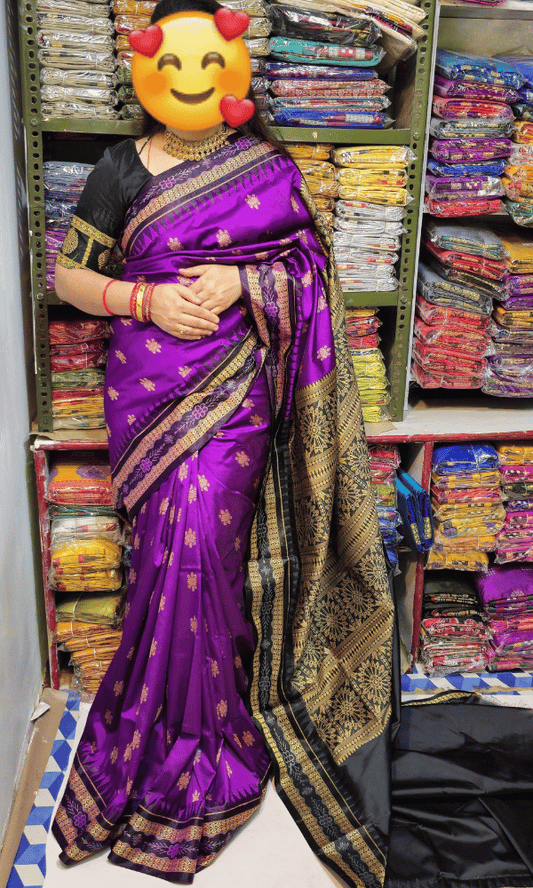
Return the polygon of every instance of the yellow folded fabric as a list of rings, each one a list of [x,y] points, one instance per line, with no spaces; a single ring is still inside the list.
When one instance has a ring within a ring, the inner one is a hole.
[[[115,15],[142,15],[150,18],[157,4],[157,0],[114,0],[113,7],[113,11]]]
[[[53,580],[53,584],[58,591],[65,592],[80,592],[113,591],[117,590],[121,588],[123,579],[122,570],[115,569],[109,570],[100,570],[93,573],[73,575],[66,575],[58,577]]]
[[[79,622],[103,626],[115,627],[119,624],[122,604],[122,595],[112,594],[106,591],[92,595],[84,596],[85,595],[67,596],[56,601],[56,618],[59,623],[63,622],[71,624]]]
[[[510,271],[520,273],[533,273],[533,238],[521,232],[518,234],[506,230],[505,232],[497,231],[497,235],[504,247],[507,253],[507,264]]]
[[[393,187],[371,187],[369,186],[361,187],[350,185],[339,184],[339,198],[347,200],[352,200],[372,203],[390,206],[404,206],[411,201],[410,196],[405,188]]]
[[[79,539],[73,538],[70,540],[62,543],[53,549],[51,553],[51,560],[52,566],[57,572],[69,570],[80,570],[86,566],[91,570],[103,568],[107,569],[120,566],[122,553],[121,548],[115,541],[99,538]]]
[[[328,160],[331,154],[332,144],[324,143],[313,144],[299,143],[288,143],[285,147],[294,160],[306,159],[313,160]]]
[[[494,505],[490,503],[476,503],[472,502],[456,504],[438,504],[432,500],[434,513],[434,517],[442,521],[449,520],[460,520],[467,521],[476,519],[493,520],[497,521],[501,520],[505,520],[506,510],[501,504]]]
[[[340,166],[375,167],[405,169],[410,162],[415,159],[410,149],[400,146],[343,146],[335,149],[332,154],[334,162]]]
[[[489,470],[491,471],[443,475],[435,471],[432,472],[432,482],[440,489],[456,488],[465,489],[472,487],[495,488],[499,489],[500,483],[500,476],[498,470]]]
[[[377,187],[381,188],[391,186],[397,188],[405,187],[407,180],[405,172],[398,170],[389,170],[385,168],[374,169],[372,168],[361,169],[353,167],[344,167],[337,169],[337,178],[340,184],[346,186],[352,186]]]
[[[458,553],[462,555],[469,552],[491,552],[496,550],[497,546],[497,539],[495,535],[468,536],[464,538],[458,538],[450,539],[445,537],[436,530],[434,542],[434,551],[444,553]]]
[[[496,448],[498,454],[500,465],[529,465],[533,464],[533,445],[503,444],[499,444]]]
[[[437,552],[431,548],[426,564],[426,569],[450,569],[485,572],[488,568],[489,561],[487,553],[480,551],[474,551],[458,553],[448,552]]]

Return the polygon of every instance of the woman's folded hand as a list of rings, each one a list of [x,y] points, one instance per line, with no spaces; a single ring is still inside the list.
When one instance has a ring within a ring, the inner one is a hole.
[[[237,301],[242,294],[238,265],[203,264],[187,268],[180,268],[179,271],[181,276],[198,278],[190,286],[190,291],[198,297],[203,307],[218,316]]]
[[[218,329],[219,320],[216,312],[201,304],[200,298],[187,287],[180,284],[166,284],[158,284],[154,289],[151,304],[151,320],[163,330],[178,338],[186,340],[197,340],[210,335]]]

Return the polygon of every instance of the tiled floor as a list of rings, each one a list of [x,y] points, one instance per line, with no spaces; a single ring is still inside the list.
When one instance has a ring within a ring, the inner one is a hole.
[[[77,713],[76,701],[71,700],[71,708],[64,716],[49,764],[30,816],[7,888],[79,888],[145,888],[149,885],[162,887],[161,880],[109,864],[105,852],[71,868],[63,867],[58,860],[59,846],[49,831],[49,825],[61,795],[71,759],[89,710],[89,705],[82,702]],[[328,873],[316,859],[272,787],[270,787],[261,811],[233,841],[211,867],[198,874],[194,883],[199,888],[238,888],[248,886],[255,888],[332,888],[343,884]]]

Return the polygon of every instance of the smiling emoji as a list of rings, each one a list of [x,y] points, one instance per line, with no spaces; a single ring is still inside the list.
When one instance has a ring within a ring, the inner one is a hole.
[[[133,31],[130,35],[130,44],[135,51],[132,61],[132,75],[134,87],[140,102],[151,115],[165,125],[182,130],[202,130],[225,121],[234,126],[244,123],[254,114],[254,104],[245,98],[251,82],[251,63],[246,45],[240,36],[248,25],[248,16],[223,7],[214,15],[201,12],[181,12],[166,17],[143,31]]]

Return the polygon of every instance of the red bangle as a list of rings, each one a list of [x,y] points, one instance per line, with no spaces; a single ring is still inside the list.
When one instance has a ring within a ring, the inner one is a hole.
[[[102,296],[103,306],[105,310],[109,316],[114,316],[114,312],[110,311],[106,301],[106,296],[108,288],[115,282],[115,279],[110,279],[104,288]]]
[[[135,312],[136,304],[136,299],[138,290],[140,286],[140,282],[137,282],[134,286],[130,298],[130,316],[134,319],[136,316]]]

